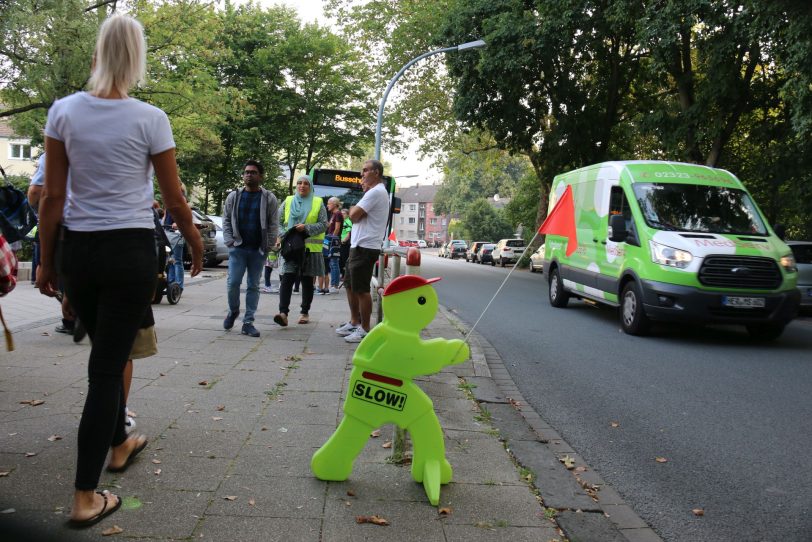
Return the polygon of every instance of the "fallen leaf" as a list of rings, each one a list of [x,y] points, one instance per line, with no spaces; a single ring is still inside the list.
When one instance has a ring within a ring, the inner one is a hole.
[[[255,499],[251,498],[248,500],[248,504],[251,506],[254,506],[256,503]]]
[[[206,386],[208,385],[208,381],[207,380],[203,380],[197,383],[202,386]]]
[[[699,508],[694,508],[696,509],[692,509],[692,513],[696,516],[704,516],[704,510]]]
[[[160,475],[162,473],[162,469],[159,468],[154,471],[155,476],[156,475]]]
[[[588,470],[586,469],[588,468],[581,466],[575,468],[575,472],[578,473],[582,473]]]
[[[657,457],[656,456],[655,461],[659,463],[664,463],[668,462],[668,459],[664,457]]]
[[[451,508],[447,507],[442,507],[444,508],[439,508],[438,513],[442,516],[448,516],[452,514]]]
[[[616,421],[613,421],[609,423],[612,428],[616,428],[620,426],[620,423]]]
[[[152,463],[155,464],[160,464],[163,462],[159,459],[152,459]]]
[[[212,417],[212,420],[215,421],[219,421],[223,419],[223,417]]]
[[[355,496],[355,492],[351,490],[347,490],[346,494],[351,497],[353,497]]]
[[[57,441],[62,439],[62,437],[58,435],[53,435],[49,437],[48,438],[47,440],[52,442]]]
[[[521,408],[521,402],[511,398],[508,398],[509,404],[515,409],[520,410]]]
[[[350,506],[352,506],[352,503],[349,501],[345,501],[344,504],[349,507]]]
[[[27,452],[25,455],[25,457],[33,457],[37,455],[37,453],[35,452]]]
[[[104,536],[117,535],[125,531],[120,527],[116,525],[115,525],[103,530],[101,534]]]
[[[563,463],[568,470],[572,470],[575,466],[575,462],[574,461],[569,455],[565,455],[564,457],[559,459],[559,461]]]
[[[46,402],[43,400],[38,399],[34,400],[28,400],[20,401],[20,404],[24,404],[32,406],[38,406],[43,404]]]
[[[225,496],[224,499],[230,501],[235,501],[237,498],[237,496]]]
[[[50,333],[48,332],[44,332],[43,331],[42,336],[50,336]]]
[[[388,449],[392,447],[392,443],[391,441],[387,441],[382,444],[382,448]]]
[[[375,515],[369,516],[356,516],[356,522],[360,524],[366,523],[370,523],[381,526],[386,526],[390,524],[385,518]]]
[[[380,436],[381,432],[381,430],[379,429],[375,429],[377,430],[372,431],[370,435],[372,438],[376,438]]]
[[[5,477],[9,475],[11,471],[0,471],[0,477]]]
[[[166,376],[166,373],[161,372],[160,374],[159,372],[159,376],[164,377],[162,376]]]
[[[224,411],[225,409],[225,405],[218,405],[216,408],[217,411]]]

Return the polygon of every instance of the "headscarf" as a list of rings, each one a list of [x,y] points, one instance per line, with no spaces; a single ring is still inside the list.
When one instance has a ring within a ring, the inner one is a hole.
[[[289,217],[287,226],[288,230],[297,224],[304,224],[307,217],[311,210],[314,196],[312,181],[306,176],[302,176],[296,181],[307,181],[310,187],[310,191],[307,197],[303,197],[299,194],[298,187],[295,192],[290,207]]]

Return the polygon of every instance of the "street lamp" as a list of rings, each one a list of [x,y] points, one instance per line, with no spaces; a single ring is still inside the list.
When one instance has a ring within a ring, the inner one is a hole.
[[[381,133],[384,107],[388,96],[394,85],[407,69],[417,62],[425,58],[441,53],[456,51],[460,52],[485,47],[486,45],[485,41],[480,39],[475,41],[465,43],[455,46],[443,48],[425,53],[413,59],[404,65],[396,75],[390,81],[382,97],[378,112],[375,139],[375,147],[374,158],[380,161],[381,137]]]

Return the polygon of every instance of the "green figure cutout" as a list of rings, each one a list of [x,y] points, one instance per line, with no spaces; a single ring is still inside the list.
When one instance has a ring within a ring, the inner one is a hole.
[[[438,338],[423,341],[418,334],[435,318],[438,306],[437,294],[430,284],[440,278],[428,279],[412,275],[404,275],[393,280],[383,293],[384,320],[372,329],[359,345],[353,357],[353,369],[350,376],[348,393],[343,407],[344,417],[333,435],[312,457],[311,469],[318,479],[330,481],[343,481],[349,477],[355,459],[364,447],[372,431],[384,424],[396,424],[411,434],[414,452],[410,475],[417,482],[422,482],[431,505],[438,505],[441,485],[452,481],[452,468],[446,458],[442,429],[433,408],[432,400],[412,381],[413,377],[436,373],[448,365],[462,363],[469,358],[469,346],[460,339],[449,340]]]

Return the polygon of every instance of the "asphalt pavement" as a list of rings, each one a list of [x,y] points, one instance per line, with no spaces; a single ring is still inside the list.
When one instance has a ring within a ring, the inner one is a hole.
[[[59,321],[59,306],[25,282],[0,302],[7,322],[14,333],[16,351],[0,353],[0,532],[3,540],[94,540],[111,536],[155,540],[433,540],[652,541],[660,539],[525,402],[495,350],[478,334],[471,335],[471,360],[417,381],[432,399],[444,433],[447,456],[454,470],[453,481],[442,488],[439,508],[430,505],[421,486],[410,479],[408,441],[403,460],[393,455],[394,428],[386,426],[371,436],[347,482],[322,482],[310,473],[309,460],[340,422],[354,348],[333,332],[346,318],[347,306],[344,294],[315,296],[310,323],[282,328],[273,323],[278,297],[262,293],[256,324],[262,336],[257,339],[239,334],[239,321],[232,332],[221,329],[226,310],[225,270],[221,268],[188,280],[179,305],[154,305],[159,355],[136,362],[129,406],[136,414],[137,431],[148,435],[151,444],[125,474],[102,474],[101,486],[123,497],[123,508],[93,527],[79,533],[66,529],[72,493],[77,429],[86,390],[87,338],[79,345],[52,330]],[[423,337],[461,338],[466,327],[443,307]],[[291,315],[296,315],[299,296],[293,296]]]

